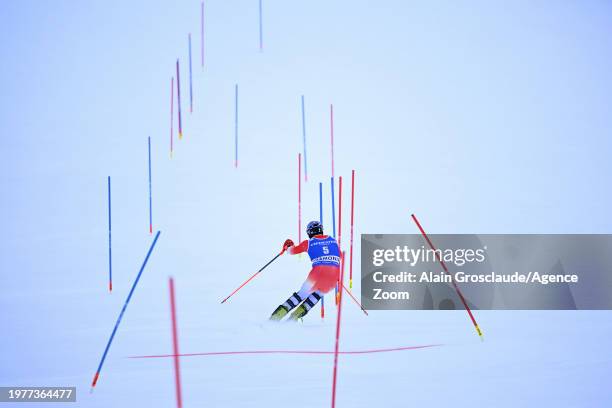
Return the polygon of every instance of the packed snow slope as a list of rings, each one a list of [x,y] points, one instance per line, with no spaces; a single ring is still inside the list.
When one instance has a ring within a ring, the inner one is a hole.
[[[0,386],[77,386],[77,402],[69,407],[173,406],[176,402],[172,358],[128,358],[172,353],[168,276],[175,279],[181,353],[271,350],[333,351],[336,308],[328,295],[324,321],[317,306],[301,324],[268,324],[268,315],[303,283],[310,267],[306,258],[283,256],[223,305],[219,301],[275,255],[286,238],[298,240],[297,155],[303,151],[300,97],[305,95],[308,177],[302,189],[302,224],[319,217],[318,182],[324,183],[324,224],[330,232],[330,103],[334,105],[335,171],[348,188],[352,168],[356,170],[354,294],[359,295],[359,233],[418,233],[409,216],[415,212],[429,233],[610,233],[612,229],[610,184],[611,119],[610,4],[516,2],[502,6],[480,1],[463,7],[451,1],[433,3],[383,2],[376,9],[367,1],[264,2],[264,51],[258,52],[258,2],[206,2],[204,69],[200,64],[200,2],[93,2],[52,4],[17,2],[0,4],[1,64],[0,160],[0,241]],[[337,407],[603,406],[610,402],[612,317],[609,312],[474,312],[486,340],[480,342],[465,311],[378,311],[366,316],[345,296],[340,349],[346,351],[437,345],[433,347],[374,354],[342,354],[339,359]],[[323,407],[331,404],[332,354],[236,354],[180,358],[184,407]],[[117,332],[94,392],[88,391],[102,352],[153,238],[148,228],[147,136],[152,140],[153,232],[162,232]],[[170,158],[170,83],[177,56],[181,61],[183,139],[174,131],[174,156]],[[107,178],[112,176],[113,292],[108,292]],[[234,86],[239,83],[239,167],[234,169]],[[189,113],[187,34],[192,32],[194,111]],[[348,243],[348,194],[343,195],[343,247]]]

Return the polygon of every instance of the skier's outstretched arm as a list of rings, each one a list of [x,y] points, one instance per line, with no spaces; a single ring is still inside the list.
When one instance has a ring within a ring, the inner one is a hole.
[[[283,252],[287,251],[290,255],[293,255],[305,252],[308,250],[308,245],[309,241],[305,240],[298,245],[299,246],[294,246],[293,240],[287,239],[284,244],[283,247]]]

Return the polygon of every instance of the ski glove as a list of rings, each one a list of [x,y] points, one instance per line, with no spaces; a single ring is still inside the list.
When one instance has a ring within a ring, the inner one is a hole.
[[[294,246],[294,242],[290,239],[287,239],[284,243],[282,252],[284,252],[290,247]]]

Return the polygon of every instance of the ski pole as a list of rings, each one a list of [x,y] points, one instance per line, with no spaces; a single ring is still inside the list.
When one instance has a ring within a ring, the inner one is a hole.
[[[283,251],[282,251],[273,258],[254,274],[247,280],[243,283],[228,296],[220,302],[223,304],[224,303],[232,296],[236,293],[253,279],[281,255],[285,252]]]

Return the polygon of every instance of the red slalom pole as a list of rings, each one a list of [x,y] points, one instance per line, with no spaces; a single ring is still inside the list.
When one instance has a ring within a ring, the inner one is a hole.
[[[171,80],[171,105],[170,116],[171,120],[170,123],[170,158],[174,157],[173,156],[173,120],[174,90],[174,77],[172,77]]]
[[[338,218],[338,246],[341,252],[342,250],[341,243],[342,221],[342,176],[339,176],[339,198],[338,213],[339,217]],[[343,286],[343,280],[341,283],[340,280],[337,282],[336,299],[336,305],[338,305],[339,297],[340,287]]]
[[[416,224],[418,228],[432,250],[436,253],[436,257],[441,265],[446,274],[447,274],[451,277],[451,281],[473,324],[481,340],[483,340],[483,335],[464,297],[454,279],[452,274],[449,271],[446,265],[442,259],[431,241],[427,235],[419,222],[414,214],[410,214]]]
[[[338,214],[339,218],[338,225],[338,244],[339,248],[341,248],[341,244],[342,222],[342,176],[339,176],[339,197]]]
[[[322,319],[326,318],[325,317],[325,311],[324,300],[324,296],[322,296],[321,299],[321,305],[320,314]]]
[[[350,227],[350,252],[349,275],[349,289],[352,289],[352,283],[353,273],[352,275],[353,267],[353,247],[354,225],[354,196],[355,174],[355,170],[352,170],[351,181],[351,204]]]
[[[177,405],[178,408],[182,408],[182,403],[181,384],[180,377],[179,352],[178,341],[177,326],[176,311],[175,300],[174,283],[173,278],[169,278],[170,301],[172,326],[173,346],[174,358],[175,380],[176,391]]]
[[[346,287],[342,284],[342,288],[346,291],[351,298],[360,308],[363,311],[366,316],[370,316],[369,315],[365,309],[361,304]]]
[[[182,125],[181,104],[180,83],[179,63],[179,59],[177,59],[176,64],[176,73],[177,91],[177,95],[178,117],[178,121],[179,139],[182,139]]]
[[[224,299],[220,302],[222,303],[226,303],[225,302],[253,279],[281,255],[285,252],[283,251],[278,254],[248,279],[243,283],[228,296]]]
[[[342,300],[342,293],[345,292],[341,290],[339,293],[339,299],[337,311],[336,332],[335,338],[334,359],[333,375],[332,386],[332,400],[331,407],[335,408],[336,395],[337,377],[338,356],[339,352],[339,344],[341,324]],[[341,261],[342,263],[340,280],[343,281],[344,269],[344,253],[342,253]]]

